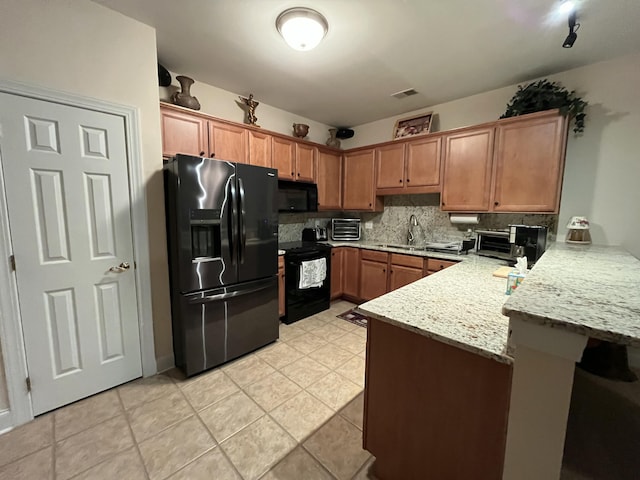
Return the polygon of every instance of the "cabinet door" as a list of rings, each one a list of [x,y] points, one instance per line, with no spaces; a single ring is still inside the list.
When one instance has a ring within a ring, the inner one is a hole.
[[[392,264],[390,268],[389,281],[389,291],[392,291],[415,281],[423,277],[421,268],[416,268]]]
[[[296,180],[315,183],[316,179],[316,166],[317,148],[312,146],[296,143],[295,148],[296,176]]]
[[[444,269],[452,266],[458,263],[458,262],[429,258],[427,264],[428,274],[436,273]]]
[[[209,156],[208,148],[207,125],[207,120],[197,116],[162,108],[161,109],[162,145],[162,152],[164,157],[170,157],[179,153],[200,156]]]
[[[331,255],[331,300],[341,297],[343,293],[343,253],[344,249],[339,247],[337,248],[332,248]]]
[[[344,166],[343,210],[357,210],[370,211],[379,210],[381,206],[375,195],[375,171],[374,167],[375,161],[374,152],[373,148],[368,150],[360,151],[345,155]]]
[[[212,121],[209,121],[209,137],[210,157],[214,157],[217,159],[240,163],[248,163],[246,152],[246,129],[240,127]]]
[[[359,298],[360,260],[360,253],[358,248],[344,248],[343,253],[343,273],[342,277],[343,281],[343,294],[352,298],[355,299]]]
[[[441,209],[445,211],[489,211],[492,158],[494,131],[493,127],[467,131],[445,136],[444,168],[441,201]]]
[[[248,139],[248,159],[250,164],[253,165],[272,168],[272,138],[270,135],[249,130],[247,131]]]
[[[418,140],[407,143],[406,148],[406,169],[405,184],[407,188],[414,187],[421,187],[436,186],[440,185],[441,137]]]
[[[405,176],[405,143],[400,144],[390,145],[382,147],[376,149],[376,189],[396,188],[402,188],[405,184],[404,180]]]
[[[289,180],[294,180],[296,176],[295,173],[295,157],[294,142],[289,140],[274,136],[272,139],[272,167],[278,169],[278,178]]]
[[[539,212],[558,213],[564,164],[567,130],[565,118],[557,115],[521,120],[514,119],[513,123],[499,125],[496,131],[495,176],[493,198],[493,210],[501,212]]]
[[[318,192],[319,210],[340,210],[342,207],[342,156],[336,153],[319,151],[317,161],[317,184]]]
[[[286,312],[285,287],[285,275],[284,258],[282,255],[278,257],[278,286],[279,308],[279,315],[280,317],[284,316]]]
[[[360,284],[359,297],[364,300],[367,301],[380,296],[387,292],[387,263],[383,263],[366,260],[361,260],[360,265]]]

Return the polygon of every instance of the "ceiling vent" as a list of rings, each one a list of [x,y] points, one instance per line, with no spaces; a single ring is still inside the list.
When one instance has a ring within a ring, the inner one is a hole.
[[[418,94],[418,93],[415,89],[411,88],[405,90],[397,92],[391,95],[393,97],[397,99],[401,99],[410,96]]]

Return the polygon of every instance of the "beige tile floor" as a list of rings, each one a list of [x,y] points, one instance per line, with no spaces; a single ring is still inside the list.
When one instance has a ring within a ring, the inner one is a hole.
[[[77,479],[158,480],[164,479],[269,480],[360,480],[370,478],[368,471],[373,459],[361,446],[366,329],[335,317],[353,306],[347,302],[335,302],[329,310],[290,325],[281,325],[279,341],[227,365],[187,380],[174,373],[138,380],[49,413],[0,437],[0,480],[58,480]]]

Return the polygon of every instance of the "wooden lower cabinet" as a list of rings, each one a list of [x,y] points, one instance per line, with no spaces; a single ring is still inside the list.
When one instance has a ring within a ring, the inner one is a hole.
[[[386,263],[362,259],[360,266],[360,279],[359,296],[362,300],[367,301],[387,293],[387,263]]]
[[[454,265],[459,262],[429,258],[427,262],[427,274],[429,275],[437,272]]]
[[[331,253],[331,273],[330,284],[331,300],[339,298],[343,295],[343,254],[345,249],[341,247],[332,248]]]
[[[278,258],[278,286],[279,308],[279,316],[281,317],[285,315],[286,311],[285,288],[285,269],[284,256],[280,255]]]
[[[389,291],[395,290],[411,283],[423,277],[423,269],[403,266],[399,265],[393,265],[390,267],[389,278]]]
[[[343,251],[343,257],[342,261],[343,271],[342,277],[343,281],[343,295],[346,299],[354,301],[359,301],[360,267],[360,248],[345,247]]]
[[[488,358],[437,341],[422,335],[370,318],[368,325],[363,439],[365,448],[376,457],[373,474],[381,480],[467,479],[500,480],[502,476],[511,385],[512,367]]]

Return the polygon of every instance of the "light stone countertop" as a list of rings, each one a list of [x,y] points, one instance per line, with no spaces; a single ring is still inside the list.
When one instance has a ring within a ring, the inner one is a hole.
[[[385,246],[381,246],[382,242],[350,241],[325,241],[324,243],[328,244],[334,247],[350,247],[394,253],[416,256],[434,258],[445,260],[460,261],[470,256],[467,254],[457,254],[442,252],[419,250],[420,249],[409,250],[405,248],[394,248],[392,244],[384,244]]]
[[[363,314],[471,352],[508,364],[512,363],[513,359],[507,352],[507,344],[509,328],[509,318],[501,314],[502,306],[508,297],[505,293],[507,279],[491,276],[496,269],[507,264],[503,261],[473,255],[455,255],[445,254],[451,259],[462,260],[458,264],[431,275],[399,289],[360,305],[356,310]],[[432,257],[434,252],[424,252],[426,256]],[[439,255],[435,258],[443,258]]]
[[[548,249],[503,307],[503,313],[521,320],[583,334],[599,339],[640,347],[640,261],[620,247],[589,246],[558,243]]]

